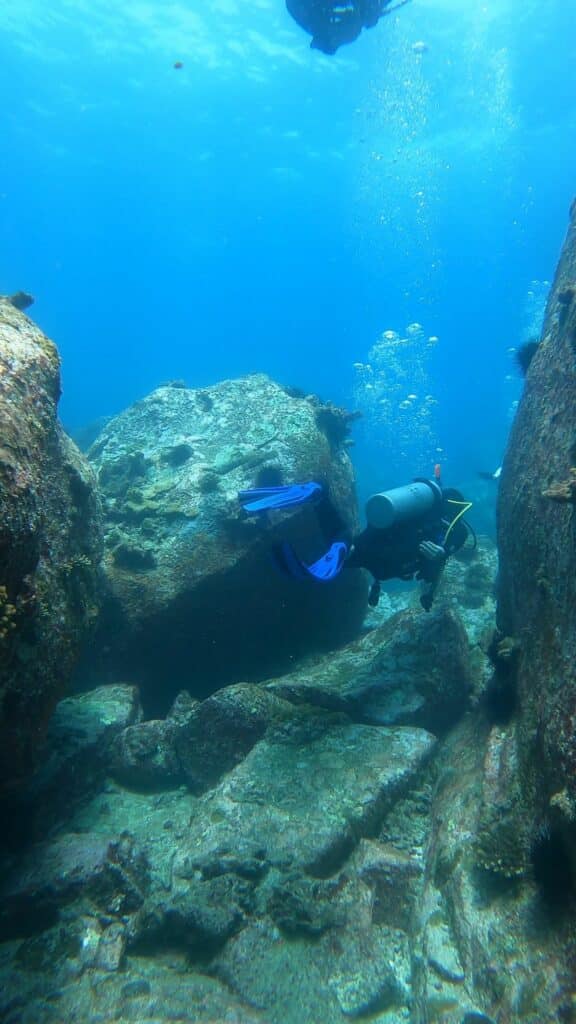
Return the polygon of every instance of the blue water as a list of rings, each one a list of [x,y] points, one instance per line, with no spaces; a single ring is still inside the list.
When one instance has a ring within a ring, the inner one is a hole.
[[[451,482],[460,483],[499,463],[521,384],[510,351],[539,328],[545,297],[562,242],[576,179],[576,49],[572,5],[564,0],[485,0],[414,0],[332,58],[309,50],[307,36],[289,19],[282,0],[186,2],[91,0],[20,0],[2,13],[0,76],[3,114],[0,150],[0,293],[25,289],[37,296],[32,315],[59,346],[63,362],[62,420],[72,432],[99,416],[113,414],[163,381],[181,377],[194,387],[256,370],[366,412],[354,452],[362,490],[424,471],[440,460]],[[421,324],[420,347],[404,346],[406,364],[377,378],[383,401],[379,415],[360,386],[358,369],[386,330],[405,340],[408,324]],[[418,386],[408,439],[400,403],[415,391],[411,373]],[[423,389],[432,400],[425,425],[419,415]]]

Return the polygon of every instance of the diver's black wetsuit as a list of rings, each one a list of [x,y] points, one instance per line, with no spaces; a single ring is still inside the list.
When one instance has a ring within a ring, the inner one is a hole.
[[[341,45],[354,41],[360,34],[363,28],[374,27],[391,0],[332,0],[286,0],[287,11],[301,27],[312,36],[311,47],[330,55],[334,54]]]
[[[396,578],[404,580],[419,579],[427,584],[420,599],[424,608],[429,611],[447,558],[464,545],[468,536],[468,527],[459,519],[451,529],[450,524],[457,513],[447,502],[453,495],[458,502],[462,497],[458,491],[445,490],[442,504],[421,518],[400,523],[386,529],[381,529],[368,525],[358,536],[351,538],[326,492],[316,507],[319,523],[327,543],[340,540],[349,545],[350,550],[343,568],[363,568],[370,572],[376,584],[371,593],[371,603],[376,604],[379,596],[378,582]],[[440,547],[439,556],[431,559],[423,554],[421,546],[425,541]]]

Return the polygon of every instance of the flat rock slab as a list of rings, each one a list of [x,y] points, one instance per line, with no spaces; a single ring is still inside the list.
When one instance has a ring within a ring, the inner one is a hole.
[[[341,1024],[343,1018],[336,995],[319,967],[311,956],[309,943],[297,939],[288,943],[278,941],[278,934],[265,922],[258,922],[248,927],[227,944],[226,948],[215,964],[217,975],[243,1000],[265,1012],[267,1020],[276,1024]]]
[[[434,746],[434,738],[424,730],[345,724],[318,725],[318,735],[302,734],[296,726],[258,743],[239,766],[215,789],[200,799],[191,827],[190,840],[185,853],[177,855],[174,868],[176,874],[186,875],[223,857],[255,855],[282,869],[294,867],[320,877],[332,874],[355,847],[361,837],[373,834],[389,807],[413,777]]]
[[[14,970],[0,996],[0,1012],[3,1020],[21,1024],[61,1024],[65,1021],[81,1021],[85,1024],[106,1024],[113,1021],[132,1022],[136,1024],[166,1024],[177,1021],[181,1024],[269,1024],[269,1018],[243,1005],[221,981],[191,972],[182,958],[165,956],[154,961],[144,958],[128,958],[123,972],[91,972],[72,979],[69,984],[55,986],[39,971]],[[25,962],[27,950],[23,949],[20,956]]]

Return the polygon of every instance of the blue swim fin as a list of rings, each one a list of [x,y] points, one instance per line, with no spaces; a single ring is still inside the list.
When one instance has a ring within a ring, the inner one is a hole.
[[[254,513],[297,506],[318,497],[322,494],[322,488],[320,484],[313,482],[284,486],[252,489],[239,492],[238,497],[244,511],[248,513]]]
[[[299,558],[294,549],[289,543],[285,542],[274,549],[275,561],[280,570],[295,579],[313,579],[319,582],[326,582],[331,580],[339,574],[344,564],[348,551],[348,546],[343,542],[334,542],[326,553],[314,563],[307,565]]]

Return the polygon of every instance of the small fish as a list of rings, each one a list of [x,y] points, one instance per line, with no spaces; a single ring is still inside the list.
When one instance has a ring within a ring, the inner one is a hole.
[[[179,60],[174,62],[173,67],[174,69],[178,70],[183,68],[184,66],[183,62]]]
[[[482,479],[495,481],[499,479],[501,474],[502,468],[500,465],[494,472],[486,471],[480,471],[479,475]]]
[[[412,52],[419,54],[427,53],[429,49],[428,45],[425,41],[419,40],[412,44]]]

